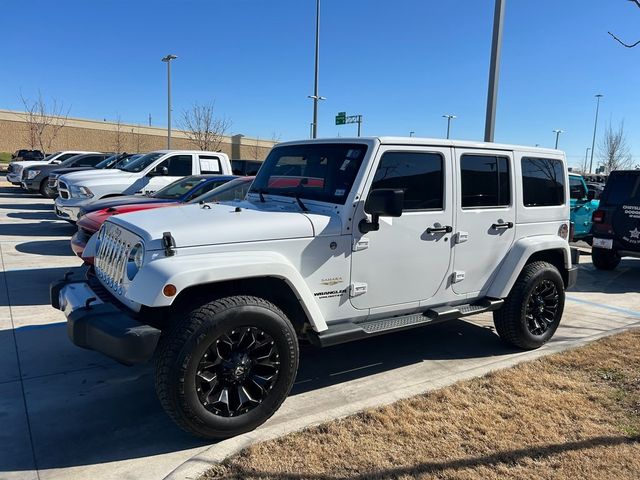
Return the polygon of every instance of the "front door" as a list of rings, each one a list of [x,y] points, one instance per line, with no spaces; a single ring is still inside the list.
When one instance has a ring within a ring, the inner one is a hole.
[[[186,176],[190,176],[194,173],[193,169],[194,163],[192,154],[184,154],[182,155],[174,155],[164,160],[153,169],[146,177],[147,181],[146,185],[142,187],[142,193],[146,194],[150,194],[155,192],[166,186],[174,181]]]
[[[451,250],[450,241],[453,224],[451,148],[406,147],[387,146],[380,150],[373,178],[368,181],[366,191],[382,188],[400,188],[404,190],[404,206],[402,216],[395,218],[380,218],[380,229],[363,235],[358,231],[358,222],[363,216],[364,202],[360,203],[354,219],[354,244],[352,256],[352,284],[351,303],[357,310],[403,304],[408,305],[431,298],[446,280],[449,271]]]
[[[512,152],[496,152],[456,149],[457,187],[460,193],[456,208],[457,228],[455,239],[454,256],[453,291],[457,294],[477,294],[486,290],[510,248],[515,236],[515,210],[513,160]]]

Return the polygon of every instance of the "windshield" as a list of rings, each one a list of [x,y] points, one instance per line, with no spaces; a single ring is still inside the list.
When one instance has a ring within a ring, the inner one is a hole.
[[[178,180],[159,190],[150,196],[155,198],[166,199],[178,199],[195,187],[207,181],[206,177],[191,176],[184,178]]]
[[[156,160],[166,154],[158,152],[153,152],[144,155],[131,162],[123,167],[118,167],[122,170],[128,172],[139,172],[143,170]]]
[[[78,156],[80,156],[81,155],[77,155],[70,157],[60,163],[59,162],[59,167],[63,167],[72,166],[75,161],[76,161]]]
[[[338,144],[314,143],[312,144],[292,145],[277,147],[271,151],[258,173],[250,191],[258,193],[296,197],[344,205],[368,147],[363,144]]]
[[[204,203],[225,201],[242,200],[245,198],[253,180],[253,178],[237,178],[226,183],[192,200],[187,203],[195,203],[206,202]]]
[[[55,152],[43,158],[43,162],[46,161],[50,161],[54,157],[60,154],[62,152]]]
[[[101,169],[110,168],[114,162],[118,159],[119,155],[115,154],[117,155],[112,155],[106,158],[97,164],[96,164],[95,168],[97,169]]]

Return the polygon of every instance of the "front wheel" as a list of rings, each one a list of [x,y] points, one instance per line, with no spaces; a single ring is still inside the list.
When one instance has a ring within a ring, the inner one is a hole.
[[[528,350],[539,348],[553,336],[558,327],[564,308],[565,296],[563,279],[555,266],[542,260],[528,264],[524,267],[501,309],[494,312],[494,324],[501,339],[507,344]]]
[[[620,262],[621,258],[616,251],[599,248],[592,248],[592,262],[595,267],[600,270],[612,270],[616,268]]]
[[[249,296],[234,296],[220,299],[200,306],[187,312],[182,319],[165,333],[159,350],[155,379],[157,395],[165,411],[181,428],[194,435],[210,439],[228,438],[254,429],[273,415],[288,395],[297,372],[299,354],[295,330],[283,312],[273,304],[261,298]]]
[[[43,179],[40,185],[39,192],[41,195],[47,198],[55,198],[58,194],[48,186],[49,181],[48,177],[44,179]]]

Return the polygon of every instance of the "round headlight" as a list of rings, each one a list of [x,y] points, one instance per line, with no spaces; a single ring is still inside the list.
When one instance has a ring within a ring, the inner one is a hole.
[[[135,277],[139,270],[142,266],[144,258],[144,246],[140,243],[136,243],[131,249],[127,261],[127,275],[130,281]]]

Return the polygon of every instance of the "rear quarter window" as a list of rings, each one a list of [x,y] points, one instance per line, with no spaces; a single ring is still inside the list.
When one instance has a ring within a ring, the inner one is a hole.
[[[565,204],[565,175],[562,161],[555,159],[551,159],[532,157],[523,157],[521,161],[522,173],[523,195],[523,202],[526,207],[558,206]]]

